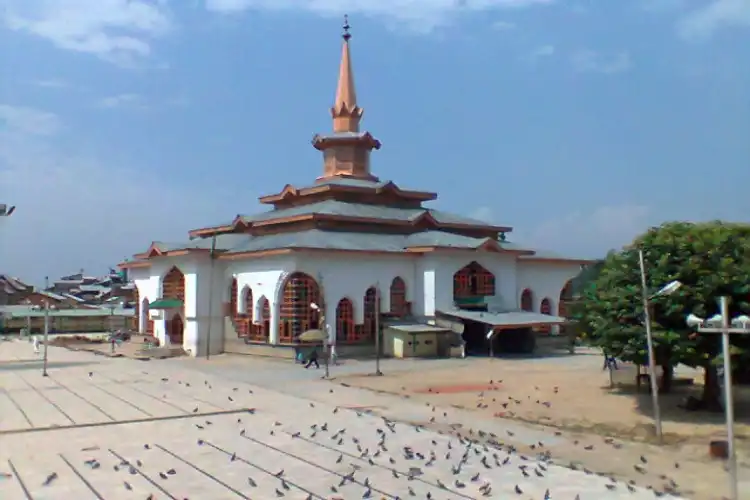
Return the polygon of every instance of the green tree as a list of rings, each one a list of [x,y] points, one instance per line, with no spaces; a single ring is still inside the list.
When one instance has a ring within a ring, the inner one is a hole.
[[[654,297],[650,302],[656,361],[664,370],[662,389],[669,392],[674,368],[679,363],[704,369],[705,377],[703,404],[710,409],[718,407],[719,386],[716,368],[721,356],[720,339],[712,334],[697,334],[685,324],[686,316],[691,312],[703,317],[709,317],[719,312],[717,298],[723,295],[731,297],[730,314],[750,313],[750,226],[716,221],[707,223],[673,222],[651,229],[621,251],[610,253],[595,276],[586,283],[573,309],[573,315],[592,344],[600,346],[607,354],[642,365],[648,363],[638,250],[643,249],[649,293],[653,293],[672,280],[680,280],[684,286],[673,295]],[[734,366],[750,362],[750,339],[734,337],[732,355]]]

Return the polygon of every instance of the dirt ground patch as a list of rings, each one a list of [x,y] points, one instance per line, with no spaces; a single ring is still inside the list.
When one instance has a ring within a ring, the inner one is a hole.
[[[601,369],[601,357],[581,355],[547,360],[528,360],[478,359],[471,366],[446,369],[421,370],[416,378],[414,373],[398,372],[380,377],[340,377],[339,380],[356,387],[392,393],[441,408],[458,407],[472,410],[489,419],[501,417],[556,428],[558,432],[574,439],[574,444],[554,450],[555,455],[594,471],[642,483],[646,481],[658,489],[673,480],[686,497],[700,499],[719,499],[727,483],[723,463],[707,456],[709,440],[725,438],[724,415],[699,412],[688,412],[678,407],[686,397],[699,391],[699,387],[680,387],[672,394],[660,395],[665,445],[654,446],[651,397],[645,386],[637,393],[634,386],[610,389],[608,374]],[[750,401],[739,397],[736,403],[736,423],[737,448],[741,466],[750,468]],[[641,456],[648,460],[650,472],[637,471],[634,465],[641,462]],[[450,388],[473,388],[470,392]]]

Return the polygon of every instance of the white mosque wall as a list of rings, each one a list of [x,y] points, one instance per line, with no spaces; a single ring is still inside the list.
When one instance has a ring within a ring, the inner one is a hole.
[[[381,312],[390,311],[390,286],[394,278],[400,277],[406,285],[406,300],[410,302],[414,315],[432,316],[439,310],[453,309],[453,274],[474,260],[494,274],[496,279],[496,296],[488,300],[492,307],[504,310],[520,309],[520,296],[525,288],[532,289],[534,299],[534,311],[538,312],[543,298],[550,299],[553,314],[557,314],[560,294],[567,281],[581,272],[578,264],[515,259],[513,254],[446,251],[418,255],[368,255],[304,253],[235,261],[215,260],[211,271],[211,260],[205,255],[176,258],[155,258],[150,268],[134,268],[130,274],[137,287],[141,304],[146,298],[150,303],[162,296],[162,279],[172,266],[177,266],[185,276],[184,338],[182,347],[193,356],[219,353],[223,351],[225,331],[224,304],[228,303],[232,279],[236,277],[238,286],[238,312],[244,313],[246,290],[252,290],[254,319],[260,318],[260,309],[263,297],[268,300],[271,313],[270,344],[277,344],[279,339],[278,324],[280,303],[283,299],[283,286],[288,275],[296,271],[305,273],[317,280],[324,290],[327,322],[331,327],[331,337],[335,336],[336,305],[343,298],[349,298],[354,306],[355,322],[362,323],[364,316],[363,306],[365,291],[372,286],[377,286],[381,294]],[[163,345],[167,345],[164,311],[153,311],[155,335]],[[140,331],[145,330],[145,317],[141,316]]]
[[[521,259],[518,264],[518,276],[517,299],[520,305],[520,297],[524,290],[528,289],[532,291],[534,312],[540,312],[541,302],[546,298],[551,302],[551,314],[557,315],[559,310],[560,295],[567,282],[579,274],[582,267],[577,263],[537,261],[533,259]]]

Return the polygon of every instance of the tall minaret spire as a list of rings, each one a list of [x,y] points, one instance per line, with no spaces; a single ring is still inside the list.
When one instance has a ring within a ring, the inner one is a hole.
[[[334,132],[358,132],[361,118],[363,113],[363,109],[357,106],[357,100],[351,61],[350,50],[350,43],[351,36],[348,16],[345,16],[342,35],[343,43],[338,82],[334,105],[331,110]]]
[[[380,148],[380,142],[367,132],[360,132],[360,123],[364,110],[358,106],[350,55],[350,26],[345,15],[342,38],[343,43],[338,82],[334,104],[330,111],[333,121],[333,134],[319,134],[314,137],[312,143],[315,148],[323,152],[324,163],[322,176],[318,178],[319,183],[335,177],[379,181],[370,171],[370,152]]]

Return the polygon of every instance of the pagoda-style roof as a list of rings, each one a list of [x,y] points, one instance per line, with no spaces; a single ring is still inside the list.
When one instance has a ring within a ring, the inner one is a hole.
[[[333,145],[355,144],[365,146],[371,149],[379,150],[381,146],[381,142],[374,137],[371,133],[366,131],[362,132],[358,131],[346,131],[342,132],[336,132],[325,134],[317,134],[312,138],[312,146],[321,151]]]
[[[329,231],[313,229],[305,231],[280,233],[258,236],[247,234],[225,234],[216,236],[216,242],[212,243],[212,238],[202,238],[181,243],[153,242],[147,251],[135,255],[135,260],[121,264],[122,267],[137,267],[148,264],[149,259],[186,255],[192,253],[207,253],[213,245],[218,259],[248,258],[254,255],[262,256],[271,253],[284,253],[292,251],[340,251],[370,253],[404,253],[421,254],[438,250],[467,250],[510,253],[518,256],[533,255],[534,251],[521,248],[513,243],[500,241],[489,238],[476,238],[438,231],[426,231],[407,235]]]
[[[345,202],[332,199],[307,204],[277,209],[254,215],[239,215],[232,221],[216,226],[190,231],[190,237],[205,237],[217,233],[250,232],[255,228],[297,223],[307,220],[378,225],[386,232],[393,232],[387,228],[415,228],[407,232],[415,232],[427,228],[461,231],[477,230],[496,237],[498,233],[512,232],[512,227],[491,225],[475,219],[429,208],[401,208],[397,207]]]
[[[320,178],[314,185],[298,188],[288,183],[279,193],[260,197],[259,201],[264,204],[271,204],[278,207],[294,204],[308,203],[316,199],[331,197],[335,198],[344,195],[368,196],[375,202],[380,201],[390,204],[401,201],[415,203],[430,201],[437,199],[437,193],[414,190],[407,190],[399,188],[394,182],[342,177]]]
[[[435,192],[403,189],[391,181],[381,182],[370,170],[370,153],[380,148],[380,142],[369,133],[359,130],[364,109],[358,105],[349,44],[351,36],[346,25],[336,95],[331,112],[334,128],[330,133],[315,135],[312,146],[323,152],[323,175],[312,185],[298,188],[288,183],[279,193],[260,197],[261,204],[273,205],[273,209],[256,215],[238,215],[232,220],[219,225],[190,231],[191,241],[179,243],[154,242],[147,250],[134,256],[135,260],[123,263],[122,267],[150,266],[149,260],[198,253],[212,253],[219,259],[251,258],[274,254],[298,251],[344,252],[402,254],[422,254],[436,250],[447,250],[510,253],[518,257],[533,257],[536,252],[515,246],[505,240],[505,234],[512,231],[512,227],[491,225],[478,220],[424,207],[422,203],[438,199]],[[547,262],[572,260],[547,257]]]

